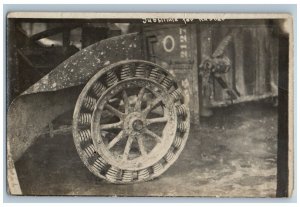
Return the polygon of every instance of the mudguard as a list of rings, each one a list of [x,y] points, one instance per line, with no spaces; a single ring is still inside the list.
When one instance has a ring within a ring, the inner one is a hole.
[[[39,135],[43,132],[50,122],[54,120],[59,115],[74,108],[78,96],[84,84],[95,74],[104,67],[122,60],[135,59],[144,60],[141,35],[137,33],[133,33],[104,40],[96,43],[78,52],[66,60],[16,98],[10,106],[7,115],[7,148],[8,182],[10,193],[15,194],[21,194],[21,190],[18,184],[18,180],[14,164],[34,142]]]

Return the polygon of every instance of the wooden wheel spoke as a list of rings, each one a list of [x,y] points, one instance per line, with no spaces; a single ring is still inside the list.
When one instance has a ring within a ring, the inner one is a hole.
[[[122,159],[125,160],[129,159],[128,158],[131,147],[133,141],[133,137],[131,136],[129,136],[127,141],[126,144],[123,154],[123,155]]]
[[[121,120],[120,122],[108,124],[101,124],[100,127],[101,130],[114,129],[121,129],[123,127],[123,123]]]
[[[110,141],[108,145],[108,149],[110,149],[118,142],[122,139],[124,134],[123,130],[121,131],[120,131],[118,135]]]
[[[128,96],[125,90],[123,90],[122,94],[124,103],[125,113],[128,114],[129,112],[129,101]]]
[[[145,91],[145,87],[143,87],[139,92],[136,102],[135,107],[135,111],[140,111],[141,109],[141,105]]]
[[[139,137],[137,138],[139,149],[140,151],[142,156],[146,155],[147,153],[145,147],[143,143],[143,140]]]
[[[158,142],[162,142],[161,141],[162,138],[150,130],[149,129],[145,129],[145,131],[144,132],[148,135],[154,138],[156,138],[154,139]]]
[[[150,111],[154,108],[161,102],[161,98],[157,98],[153,100],[143,111],[143,113],[147,115]]]
[[[105,110],[106,109],[112,113],[114,115],[120,118],[122,118],[124,114],[125,113],[123,113],[109,104],[106,104],[105,106]]]
[[[149,125],[155,123],[163,123],[168,121],[168,118],[166,117],[160,117],[156,118],[146,119],[146,125]]]

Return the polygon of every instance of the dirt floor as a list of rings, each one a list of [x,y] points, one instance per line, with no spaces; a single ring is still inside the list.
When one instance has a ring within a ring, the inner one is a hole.
[[[143,183],[128,185],[117,185],[108,183],[94,176],[84,165],[77,154],[71,134],[51,137],[44,135],[30,148],[16,164],[17,169],[23,193],[27,195],[87,195],[150,196],[215,196],[226,197],[230,196],[247,197],[274,197],[276,190],[276,164],[277,142],[277,109],[268,104],[262,103],[252,103],[250,104],[242,104],[219,109],[214,111],[215,115],[210,118],[202,118],[200,126],[192,125],[188,141],[180,157],[165,173],[155,180]]]

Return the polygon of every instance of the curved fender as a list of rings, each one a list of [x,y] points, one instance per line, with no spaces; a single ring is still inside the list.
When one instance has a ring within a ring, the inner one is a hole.
[[[20,194],[17,186],[18,180],[14,166],[14,164],[33,143],[48,125],[52,121],[59,115],[74,108],[78,96],[82,88],[82,84],[84,84],[95,74],[102,68],[106,66],[123,60],[132,59],[144,59],[142,47],[142,38],[138,33],[131,34],[115,37],[98,42],[82,50],[70,57],[33,85],[14,100],[9,108],[7,116],[7,145],[8,175],[8,183],[11,194]]]
[[[90,46],[80,51],[69,58],[62,63],[36,83],[26,90],[23,94],[35,93],[49,91],[54,91],[78,85],[86,83],[97,71],[102,68],[113,63],[123,60],[130,59],[144,59],[143,57],[141,37],[138,33],[129,34],[115,37],[101,41]]]

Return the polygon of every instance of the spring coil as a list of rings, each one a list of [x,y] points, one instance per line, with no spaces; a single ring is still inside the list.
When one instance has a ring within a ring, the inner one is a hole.
[[[120,74],[121,80],[124,80],[132,77],[131,70],[130,66],[128,65],[123,65],[121,71],[121,76]]]
[[[84,150],[89,146],[93,144],[92,139],[89,139],[85,140],[81,142],[80,143],[80,147],[83,151]]]
[[[90,166],[94,166],[95,161],[96,161],[99,156],[99,154],[95,152],[94,153],[94,154],[90,156],[87,160],[87,161]]]
[[[84,149],[84,150],[87,156],[89,157],[94,156],[96,151],[94,147],[94,145],[90,145],[88,146]]]
[[[160,172],[163,168],[163,165],[160,163],[156,163],[153,167],[154,174],[156,174]]]
[[[117,83],[118,81],[118,79],[114,71],[111,70],[107,72],[106,75],[107,75],[106,80],[108,87],[110,87]]]
[[[178,136],[176,136],[174,141],[173,145],[175,148],[179,148],[180,147],[182,142],[182,138]]]
[[[103,158],[102,157],[98,157],[95,161],[93,165],[94,167],[100,171],[105,168],[106,164],[107,164]]]
[[[115,182],[117,180],[118,172],[119,170],[116,168],[112,166],[108,171],[107,170],[106,176],[109,181]]]
[[[137,66],[136,69],[135,77],[145,77],[145,69],[146,65],[145,64],[141,64]]]
[[[133,180],[133,173],[134,172],[130,171],[125,170],[123,173],[122,181],[127,182],[129,182]]]
[[[93,165],[90,165],[90,168],[92,168],[92,171],[99,171],[99,169]]]
[[[139,171],[138,172],[138,180],[143,180],[148,178],[150,174],[148,169],[144,169]]]
[[[177,88],[177,89],[173,91],[170,95],[173,100],[175,101],[180,100],[182,95],[180,94],[182,94],[182,90],[179,88]]]
[[[86,142],[90,140],[91,140],[91,133],[89,129],[85,130],[83,130],[79,132],[80,142]]]
[[[81,113],[79,117],[79,124],[83,125],[87,125],[91,123],[91,119],[92,117],[90,113]]]
[[[179,122],[177,126],[177,128],[178,128],[180,132],[186,132],[188,128],[188,126],[187,122],[183,121],[181,122]]]
[[[176,111],[179,116],[184,116],[184,118],[187,114],[187,109],[185,105],[183,104],[181,105],[177,105],[176,107]]]
[[[173,152],[174,151],[169,150],[165,156],[165,160],[168,162],[171,162],[173,159],[175,155]]]
[[[105,87],[101,82],[97,81],[96,81],[92,87],[92,90],[95,95],[99,98],[105,90],[106,89]]]
[[[87,109],[91,111],[93,111],[96,104],[96,99],[93,98],[89,96],[86,96],[83,102],[83,106]]]
[[[156,81],[158,81],[160,79],[161,73],[160,73],[158,68],[154,68],[153,70],[152,68],[150,75],[149,74],[149,79]]]
[[[173,84],[172,78],[171,80],[170,78],[166,76],[162,81],[161,84],[163,86],[167,89],[169,90],[172,86]]]

